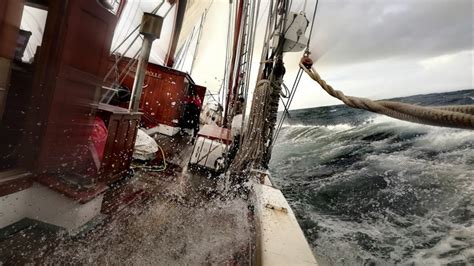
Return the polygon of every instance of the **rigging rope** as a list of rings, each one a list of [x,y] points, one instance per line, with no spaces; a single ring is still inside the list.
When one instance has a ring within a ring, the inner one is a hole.
[[[346,96],[342,91],[336,90],[325,82],[320,76],[314,68],[309,69],[300,63],[300,67],[315,81],[330,95],[342,101],[350,107],[361,109],[389,116],[394,118],[411,122],[436,126],[457,128],[474,129],[474,105],[454,106],[425,107],[409,104],[383,100],[377,101],[373,101],[369,99],[350,96]]]
[[[126,37],[111,53],[112,54],[116,53],[119,48],[136,32],[139,30],[142,24],[141,23],[133,29]],[[166,1],[162,0],[152,11],[151,13],[154,14],[156,14],[164,3]],[[133,43],[139,38],[137,37],[131,42]],[[140,36],[140,33],[138,33],[138,36]],[[124,54],[126,53],[121,53]]]
[[[273,89],[270,81],[266,79],[262,79],[257,84],[253,95],[252,108],[250,111],[247,130],[240,149],[232,163],[229,169],[231,172],[238,173],[247,168],[249,161],[252,165],[249,168],[259,168],[260,163],[263,161],[267,146],[268,133],[265,129],[266,119],[269,113],[270,108],[269,104],[267,104],[272,96]]]
[[[300,67],[299,69],[291,90],[290,93],[289,99],[288,99],[286,107],[285,107],[288,111],[284,112],[281,117],[277,125],[274,136],[274,140],[276,141],[278,137],[284,122],[284,121],[288,115],[289,117],[289,107],[290,107],[295,95],[297,87],[298,87],[303,73],[303,71]]]
[[[251,109],[248,118],[249,124],[243,132],[243,141],[237,154],[229,168],[230,174],[234,182],[248,177],[241,173],[253,169],[267,169],[270,158],[276,123],[281,90],[281,85],[283,82],[283,77],[286,71],[282,59],[284,39],[285,24],[287,12],[279,12],[280,10],[288,10],[288,0],[271,0],[268,17],[267,26],[264,39],[264,45],[260,62],[258,81],[254,92]],[[275,48],[271,44],[273,38],[278,38],[278,44]]]
[[[157,145],[161,153],[163,162],[163,165],[159,166],[151,165],[144,165],[132,164],[132,169],[141,169],[145,171],[146,172],[161,172],[166,170],[167,168],[167,164],[165,155],[164,151],[160,145]]]
[[[121,61],[132,47],[139,38],[143,39],[139,31],[136,36],[130,43],[123,53],[121,53],[118,59],[112,67],[107,73],[103,79],[103,81],[107,81],[108,78],[112,72],[114,67],[116,67]],[[143,22],[139,22],[141,23],[133,29],[129,34],[111,53],[111,54],[115,54],[118,50],[120,48],[126,43],[126,41],[138,31],[142,25]],[[150,13],[156,15],[159,10],[164,3],[166,1],[162,0]],[[174,3],[172,3],[169,9],[164,16],[163,19],[165,19],[168,14],[175,4]]]
[[[297,75],[294,81],[292,89],[290,93],[290,95],[286,105],[286,107],[284,103],[285,110],[289,110],[290,107],[296,92],[296,90],[298,87],[303,73],[303,69],[300,67],[298,71]],[[319,0],[317,0],[314,8],[312,20],[308,39],[306,46],[306,49],[304,53],[304,56],[309,58],[310,50],[309,52],[309,47],[311,40],[311,38],[313,31],[314,24],[319,2]],[[282,114],[282,115],[277,125],[273,139],[276,141],[283,125],[284,119],[285,121],[287,114],[289,117],[289,112],[287,111]],[[305,0],[303,11],[306,10],[306,2]]]

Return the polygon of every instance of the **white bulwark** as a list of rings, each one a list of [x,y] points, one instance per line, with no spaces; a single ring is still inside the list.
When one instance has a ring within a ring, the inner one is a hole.
[[[80,228],[95,217],[99,215],[103,199],[103,195],[99,195],[92,200],[82,204],[40,184],[34,183],[30,188],[1,197],[0,198],[0,229],[17,222],[25,218],[28,218],[65,229],[67,233],[73,235],[79,232]]]
[[[308,243],[298,223],[294,214],[280,190],[268,185],[253,183],[253,190],[255,197],[255,211],[257,235],[256,256],[257,254],[257,265],[270,265],[274,266],[281,265],[317,265],[316,260]]]

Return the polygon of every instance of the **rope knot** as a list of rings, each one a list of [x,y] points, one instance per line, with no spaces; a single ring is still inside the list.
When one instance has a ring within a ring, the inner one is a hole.
[[[313,60],[309,57],[310,53],[309,50],[307,53],[306,51],[300,61],[301,64],[307,69],[311,69],[313,65]]]

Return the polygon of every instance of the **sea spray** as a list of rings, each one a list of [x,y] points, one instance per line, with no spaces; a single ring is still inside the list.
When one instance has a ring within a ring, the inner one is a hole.
[[[465,265],[474,263],[474,235],[472,229],[474,218],[474,131],[434,127],[405,122],[342,106],[325,107],[292,111],[275,146],[270,167],[274,180],[289,200],[312,247],[320,265],[361,265],[373,263],[381,265],[404,264],[444,265],[450,263]],[[397,100],[427,104],[474,104],[474,90],[409,97]]]

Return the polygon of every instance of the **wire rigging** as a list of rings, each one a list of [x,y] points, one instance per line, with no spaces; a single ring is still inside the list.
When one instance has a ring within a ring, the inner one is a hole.
[[[289,96],[286,107],[284,108],[287,109],[283,113],[278,123],[273,137],[274,141],[273,143],[275,143],[278,137],[284,122],[284,121],[288,115],[289,118],[289,107],[290,107],[295,95],[296,90],[299,85],[303,72],[304,71],[300,67],[298,71],[298,72],[292,87],[290,91]]]
[[[275,142],[278,137],[283,125],[285,118],[290,116],[289,109],[291,105],[300,82],[302,75],[304,71],[300,66],[295,79],[291,90],[288,96],[289,98],[285,106],[285,103],[283,103],[285,109],[280,119],[277,124],[275,132],[273,138]],[[317,12],[319,4],[319,0],[316,0],[315,8],[314,9],[310,28],[309,35],[306,47],[304,54],[306,56],[310,54],[309,49],[310,44],[316,17]],[[307,9],[306,8],[306,1],[305,1],[303,10]]]
[[[115,63],[107,73],[103,79],[103,81],[106,81],[113,72],[114,68],[119,64],[125,55],[132,47],[135,43],[140,37],[140,33],[137,33],[136,37],[131,41],[129,45],[123,53],[119,56],[115,62]],[[135,27],[133,31],[114,49],[111,54],[115,54],[122,45],[124,45],[128,39],[138,31],[142,24],[141,22],[139,25]],[[165,2],[164,0],[154,8],[151,13],[156,14],[164,3]]]
[[[307,44],[306,51],[309,51],[309,47],[313,31],[314,23],[315,23],[315,19],[319,3],[319,0],[316,0],[315,8],[313,14],[312,21],[311,25],[308,39]]]

